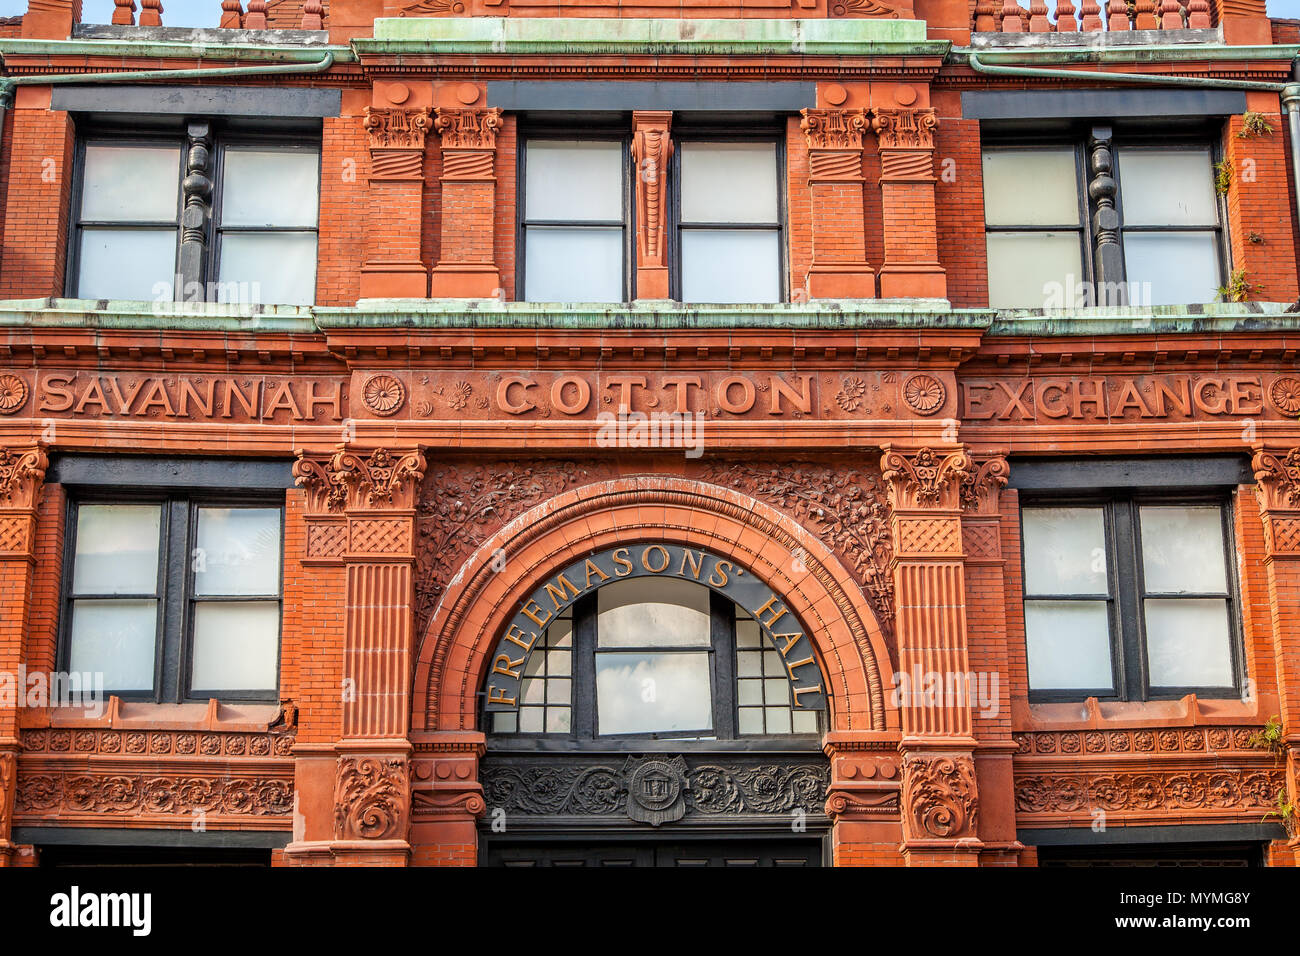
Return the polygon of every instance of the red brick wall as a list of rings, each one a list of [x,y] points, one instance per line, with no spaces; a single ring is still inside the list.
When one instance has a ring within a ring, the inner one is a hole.
[[[788,120],[786,131],[787,171],[787,195],[788,252],[792,301],[805,301],[808,271],[812,260],[812,200],[808,182],[809,162],[805,136],[800,129],[798,116]],[[878,262],[872,265],[878,268]]]
[[[48,111],[48,92],[44,106],[36,108],[39,92],[19,89],[18,107],[6,115],[7,124],[12,126],[12,136],[4,151],[7,161],[3,170],[7,184],[3,226],[4,247],[0,262],[0,298],[42,297],[62,294],[68,234],[71,175],[75,142],[72,123],[67,113]]]
[[[321,305],[344,306],[355,304],[359,296],[361,267],[364,257],[363,228],[370,214],[370,198],[368,189],[369,157],[367,138],[360,115],[324,119],[322,139],[320,222],[316,302]]]
[[[936,216],[940,264],[946,269],[948,297],[954,306],[966,308],[988,306],[987,263],[985,249],[981,149],[978,121],[960,119],[959,93],[941,93],[933,95],[933,102],[939,115],[939,123],[935,133]]]
[[[1245,280],[1253,286],[1248,298],[1260,301],[1294,301],[1300,294],[1297,289],[1295,249],[1293,245],[1294,212],[1289,203],[1282,201],[1288,194],[1288,159],[1283,117],[1279,114],[1276,98],[1268,95],[1252,103],[1272,127],[1274,132],[1242,138],[1243,117],[1231,117],[1222,142],[1224,155],[1233,165],[1232,183],[1228,193],[1228,227],[1234,270],[1245,269]]]
[[[55,666],[60,615],[60,594],[64,552],[67,498],[61,485],[50,484],[45,486],[37,517],[37,527],[34,551],[37,563],[34,570],[29,625],[26,640],[26,662],[29,670],[53,670]]]
[[[513,117],[506,117],[503,127],[498,133],[495,169],[497,179],[496,188],[495,231],[493,247],[505,300],[515,299],[516,244],[517,160],[517,123]]]

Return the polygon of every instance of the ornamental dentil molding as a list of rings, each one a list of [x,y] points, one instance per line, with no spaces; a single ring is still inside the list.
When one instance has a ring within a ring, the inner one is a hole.
[[[417,491],[426,471],[426,461],[420,449],[394,452],[379,447],[368,454],[346,450],[345,445],[340,447],[327,461],[312,457],[301,449],[291,471],[297,484],[308,493],[308,512],[319,514],[360,509],[409,509],[414,507]]]

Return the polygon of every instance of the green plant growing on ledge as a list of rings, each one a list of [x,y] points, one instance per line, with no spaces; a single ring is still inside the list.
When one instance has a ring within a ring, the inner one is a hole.
[[[1227,284],[1218,288],[1218,294],[1223,302],[1242,302],[1247,301],[1254,288],[1246,279],[1246,273],[1244,269],[1237,269],[1232,272]]]
[[[1247,745],[1254,748],[1266,750],[1280,760],[1285,750],[1284,733],[1279,717],[1275,715],[1268,719],[1264,727],[1251,735],[1247,741]]]
[[[1289,838],[1294,839],[1300,832],[1300,819],[1296,803],[1287,800],[1287,791],[1285,785],[1278,790],[1276,801],[1276,809],[1268,811],[1262,819],[1262,823],[1272,817],[1277,817],[1283,826]]]
[[[1214,164],[1215,176],[1215,190],[1220,195],[1226,195],[1232,184],[1234,173],[1233,163],[1229,158]]]
[[[1238,138],[1244,139],[1254,136],[1261,136],[1273,133],[1273,127],[1262,113],[1247,111],[1243,116],[1243,124],[1241,130],[1236,134]]]

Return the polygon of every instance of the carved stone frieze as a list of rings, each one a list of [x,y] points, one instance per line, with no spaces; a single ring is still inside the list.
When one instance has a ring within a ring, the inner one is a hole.
[[[128,817],[181,816],[201,812],[214,815],[245,817],[289,817],[293,807],[293,782],[291,769],[279,776],[218,773],[169,774],[110,771],[87,772],[81,769],[53,772],[45,769],[34,772],[23,771],[18,780],[14,813],[16,818],[49,817],[69,813],[92,813]]]
[[[1262,811],[1274,806],[1279,789],[1284,785],[1285,775],[1283,770],[1245,770],[1208,769],[1165,772],[1154,771],[1103,773],[1017,774],[1015,781],[1016,810],[1022,814],[1088,813],[1095,809],[1110,811],[1227,810]]]
[[[1248,742],[1261,728],[1245,726],[1216,726],[1196,728],[1155,728],[1131,730],[1094,730],[1018,733],[1014,735],[1019,757],[1040,756],[1063,756],[1113,754],[1167,754],[1208,753],[1224,751],[1260,752]]]
[[[335,799],[335,836],[339,839],[405,839],[410,809],[409,763],[403,758],[379,756],[343,756],[338,759]]]
[[[913,840],[944,840],[974,837],[977,831],[978,804],[974,762],[969,753],[909,752],[904,755],[902,800],[906,835]]]
[[[21,731],[20,737],[25,755],[97,755],[120,756],[149,755],[176,757],[257,757],[290,758],[295,738],[292,734],[201,731],[133,730],[74,728],[41,728]]]

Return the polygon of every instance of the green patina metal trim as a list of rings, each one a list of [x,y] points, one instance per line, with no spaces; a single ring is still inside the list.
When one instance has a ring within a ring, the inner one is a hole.
[[[1143,334],[1222,334],[1248,332],[1300,333],[1300,314],[1285,312],[1290,303],[1214,303],[1195,307],[1167,306],[1137,309],[1120,307],[1067,310],[1049,313],[1029,312],[1000,312],[989,327],[988,336],[1109,336]]]
[[[1091,47],[1036,46],[980,47],[955,47],[950,51],[949,62],[965,63],[970,54],[974,54],[993,65],[1004,66],[1067,65],[1082,65],[1100,63],[1147,63],[1241,61],[1275,60],[1288,62],[1300,54],[1300,45],[1236,46],[1219,43],[1178,43],[1180,44]]]
[[[227,44],[198,41],[191,42],[148,40],[138,42],[94,39],[57,40],[9,38],[0,40],[0,56],[38,56],[59,57],[78,56],[246,61],[294,63],[319,61],[327,52],[333,54],[337,63],[353,62],[357,57],[347,45],[310,46]]]
[[[189,310],[182,305],[174,308],[159,307],[150,302],[65,299],[0,300],[0,328],[9,329],[93,329],[135,331],[174,331],[252,333],[297,333],[314,334],[318,331],[309,307],[277,307],[254,313],[234,305],[223,311],[221,306],[207,305]]]
[[[556,54],[610,53],[635,54],[679,54],[914,55],[943,56],[951,46],[949,41],[927,40],[925,21],[869,19],[688,19],[604,18],[523,18],[477,17],[469,18],[377,18],[374,38],[357,38],[352,45],[360,55],[411,54],[541,53]]]

